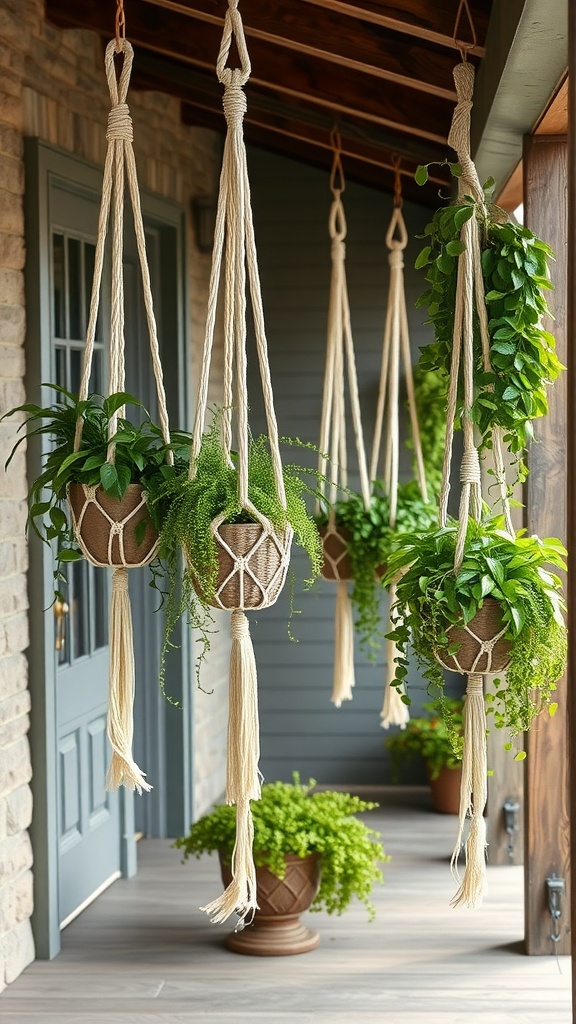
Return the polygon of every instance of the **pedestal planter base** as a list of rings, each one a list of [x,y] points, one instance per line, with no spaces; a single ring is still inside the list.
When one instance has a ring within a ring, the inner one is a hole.
[[[225,941],[226,947],[237,953],[256,956],[284,956],[305,953],[317,948],[320,942],[320,937],[317,931],[309,929],[295,916],[264,921],[258,921],[238,932],[231,933]]]

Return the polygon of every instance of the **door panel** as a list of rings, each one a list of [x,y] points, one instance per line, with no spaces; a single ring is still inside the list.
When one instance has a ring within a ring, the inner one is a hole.
[[[56,621],[56,637],[59,641],[56,693],[58,760],[58,781],[61,811],[59,827],[59,921],[65,921],[73,911],[120,870],[120,814],[118,793],[105,792],[106,767],[110,754],[106,738],[106,721],[109,651],[107,643],[108,570],[93,567],[85,560],[70,565],[62,594],[67,610],[64,628]],[[51,182],[50,203],[51,220],[53,296],[51,344],[55,383],[77,393],[80,381],[94,258],[94,247],[99,205],[98,197],[74,195],[62,182]],[[105,364],[105,351],[101,330],[95,348],[94,370],[90,390],[102,390]]]

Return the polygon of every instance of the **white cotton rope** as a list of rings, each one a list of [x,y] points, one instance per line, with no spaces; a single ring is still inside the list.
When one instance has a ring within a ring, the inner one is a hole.
[[[254,830],[249,801],[260,797],[258,702],[256,666],[247,617],[243,614],[245,577],[263,596],[257,607],[266,608],[275,601],[287,572],[293,529],[288,525],[279,533],[250,500],[248,490],[249,439],[246,341],[246,286],[249,286],[258,361],[276,492],[281,506],[286,510],[287,504],[274,406],[253,224],[243,124],[247,101],[243,90],[251,70],[243,27],[236,0],[229,0],[216,70],[219,81],[224,87],[223,106],[227,127],[220,181],[204,344],[188,477],[194,479],[206,421],[209,383],[219,292],[223,277],[224,351],[222,442],[228,466],[236,468],[240,506],[262,527],[263,532],[249,552],[240,556],[227,545],[218,529],[223,525],[223,515],[217,516],[210,526],[216,543],[230,556],[232,570],[216,590],[215,603],[224,608],[221,596],[233,577],[239,578],[239,606],[232,612],[226,801],[236,805],[236,841],[231,863],[232,881],[223,894],[203,908],[215,923],[222,922],[235,912],[239,918],[239,927],[252,917],[257,908],[256,877],[252,848]],[[267,539],[278,554],[279,565],[269,581],[263,583],[253,569],[252,557]],[[235,39],[241,67],[232,69],[226,66],[232,40]],[[236,436],[237,468],[232,457],[233,436]]]
[[[133,126],[126,100],[133,60],[133,49],[129,42],[112,40],[106,48],[105,67],[112,107],[109,113],[106,136],[107,144],[95,253],[94,271],[79,396],[81,402],[88,398],[101,289],[108,224],[112,220],[111,243],[111,293],[108,394],[125,391],[124,281],[123,276],[124,203],[126,182],[130,196],[143,288],[143,294],[153,371],[157,389],[159,422],[165,445],[170,443],[169,424],[148,264],[137,174],[133,146]],[[133,711],[135,680],[132,621],[126,568],[117,568],[114,573],[110,609],[109,645],[110,649],[109,692],[107,729],[113,753],[108,775],[108,786],[113,789],[120,784],[139,791],[151,789],[132,757]],[[124,530],[146,501],[144,493],[140,505],[119,521],[111,519],[98,497],[97,489],[84,486],[85,501],[78,518],[72,513],[77,540],[82,551],[94,565],[112,564],[112,545],[117,537],[120,561],[125,565]],[[109,563],[97,562],[91,553],[82,534],[82,524],[86,511],[93,504],[109,527],[108,547]],[[123,406],[109,420],[107,462],[114,463],[115,446],[112,440],[118,421],[126,412]],[[73,450],[78,451],[82,442],[83,417],[78,417]],[[139,563],[130,562],[132,568],[150,562],[157,552],[158,542]],[[116,53],[123,54],[122,68],[118,79],[114,59]],[[173,452],[167,448],[165,459],[173,465]]]
[[[396,523],[399,475],[400,441],[399,384],[401,362],[404,370],[416,464],[417,478],[423,500],[427,502],[428,496],[414,388],[405,292],[403,253],[408,242],[408,235],[400,203],[394,209],[386,236],[390,272],[379,388],[370,466],[370,477],[373,482],[378,475],[385,418],[386,426],[384,461],[384,485],[390,501],[389,525],[394,528]],[[381,716],[381,724],[384,729],[394,725],[404,728],[409,720],[408,706],[401,700],[405,688],[389,685],[395,674],[396,647],[393,641],[386,640],[386,678]],[[390,608],[395,600],[395,586],[390,591]]]
[[[462,225],[460,237],[465,249],[459,256],[454,318],[452,358],[447,411],[447,429],[439,512],[439,522],[443,528],[447,522],[453,435],[457,403],[460,366],[463,374],[463,406],[461,418],[463,434],[463,452],[460,474],[461,489],[454,566],[456,574],[462,566],[469,516],[479,522],[482,514],[481,471],[471,412],[474,399],[474,315],[479,319],[484,371],[490,372],[489,337],[482,270],[478,219],[473,216]],[[486,718],[482,674],[469,672],[464,709],[463,766],[460,801],[458,838],[452,859],[452,869],[459,886],[451,904],[474,907],[481,903],[486,879],[486,826],[483,814],[487,796]],[[453,69],[458,100],[448,141],[457,154],[462,171],[458,184],[458,197],[471,196],[484,207],[485,199],[470,152],[470,119],[474,82],[474,67],[464,60]],[[513,536],[513,531],[502,450],[502,431],[496,428],[492,435],[495,474],[499,487],[507,531]],[[470,815],[470,825],[465,847],[465,871],[461,879],[457,867],[466,820]],[[502,635],[502,630],[498,636],[483,643],[479,656],[488,651],[488,667],[491,662],[492,647]]]
[[[348,487],[347,439],[346,434],[346,379],[348,384],[353,431],[362,498],[366,509],[370,507],[370,486],[363,432],[346,273],[346,239],[347,227],[342,196],[345,186],[340,150],[335,148],[330,183],[332,197],[328,225],[331,242],[331,274],[328,311],[326,357],[319,446],[319,494],[326,495],[326,477],[329,482],[328,495],[329,503],[328,526],[324,542],[334,533],[339,536],[334,508],[339,489]],[[334,673],[331,701],[339,708],[344,700],[352,700],[352,690],[355,684],[354,663],[354,624],[347,584],[342,579],[338,582],[335,615]],[[321,499],[317,499],[316,512],[321,512]]]

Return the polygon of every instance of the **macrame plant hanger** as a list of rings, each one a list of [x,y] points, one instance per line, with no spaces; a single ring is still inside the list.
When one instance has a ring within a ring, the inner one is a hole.
[[[352,699],[352,690],[355,684],[354,659],[354,625],[348,589],[348,546],[336,522],[334,507],[339,488],[348,487],[348,476],[345,401],[345,379],[347,375],[361,492],[366,509],[370,507],[370,490],[362,426],[347,284],[345,239],[347,230],[342,194],[345,189],[339,133],[333,130],[332,137],[334,152],[330,183],[333,198],[329,216],[332,264],[328,315],[327,346],[319,450],[320,492],[326,494],[325,477],[329,480],[328,497],[330,508],[327,525],[323,538],[324,558],[328,568],[323,574],[337,582],[333,687],[331,701],[339,708],[343,701]],[[320,501],[316,509],[320,513]]]
[[[474,317],[478,320],[484,372],[490,372],[490,344],[482,269],[478,218],[473,216],[462,225],[460,238],[465,248],[458,258],[458,265],[453,334],[453,347],[447,408],[447,427],[439,517],[441,528],[447,524],[453,437],[461,364],[463,384],[462,414],[463,452],[460,475],[461,487],[454,569],[456,575],[462,565],[469,516],[479,522],[482,514],[481,472],[471,413],[474,397]],[[463,729],[463,756],[458,835],[451,864],[458,889],[452,901],[453,906],[463,904],[473,907],[482,901],[486,874],[486,823],[483,815],[487,797],[487,781],[486,714],[483,687],[483,674],[490,672],[494,647],[504,634],[504,629],[488,640],[483,640],[465,627],[478,645],[478,653],[471,668],[487,662],[482,672],[468,670]],[[457,154],[462,169],[458,181],[458,199],[470,196],[481,207],[486,201],[470,152],[470,122],[474,83],[474,68],[467,60],[467,51],[475,45],[474,29],[466,0],[460,0],[454,37],[463,59],[453,70],[457,100],[448,141]],[[496,428],[492,434],[494,470],[499,489],[507,532],[514,537],[505,475],[502,432]],[[464,8],[468,15],[474,39],[471,47],[457,43],[458,23]],[[470,821],[465,847],[465,869],[462,878],[457,867],[467,816]],[[463,671],[456,658],[456,668]]]
[[[370,467],[370,478],[373,482],[377,478],[381,451],[384,422],[386,418],[384,454],[384,485],[390,501],[389,525],[393,530],[396,523],[398,489],[400,444],[399,385],[401,361],[404,371],[416,464],[416,474],[423,501],[429,501],[422,452],[413,378],[404,279],[404,251],[408,242],[408,236],[402,210],[400,159],[395,159],[395,172],[394,208],[386,236],[390,269],[388,300],[386,314],[381,372]],[[393,641],[386,640],[387,683],[385,687],[381,719],[383,729],[395,724],[404,729],[409,719],[408,706],[402,701],[403,689],[388,682],[395,676],[396,647]],[[393,583],[389,593],[390,607],[395,603],[396,589]]]
[[[276,490],[281,506],[287,507],[267,351],[267,346],[253,225],[243,128],[246,100],[243,87],[249,79],[251,67],[237,0],[228,0],[223,36],[216,67],[218,79],[224,87],[223,105],[227,126],[220,183],[205,338],[190,464],[190,479],[194,479],[207,413],[208,390],[220,280],[223,275],[224,317],[224,407],[222,421],[222,441],[229,467],[237,470],[239,501],[255,525],[248,524],[248,540],[240,553],[231,544],[223,514],[210,524],[217,548],[226,553],[228,569],[219,579],[213,604],[232,611],[226,797],[227,803],[236,805],[236,840],[231,863],[232,881],[223,894],[203,908],[217,924],[236,912],[240,926],[258,910],[255,867],[252,854],[253,828],[250,801],[260,798],[259,737],[256,665],[245,608],[268,608],[276,599],[286,578],[293,532],[289,524],[280,533],[250,500],[248,492],[248,450],[249,442],[246,343],[246,266],[248,273],[256,343]],[[230,69],[226,64],[233,38],[236,43],[241,67]],[[258,562],[268,549],[272,554],[273,568],[266,574],[258,571]],[[232,460],[233,412],[236,426],[237,468]]]
[[[69,495],[73,523],[78,543],[86,558],[95,565],[113,567],[113,579],[109,618],[110,667],[107,731],[113,752],[107,782],[109,789],[122,784],[139,792],[152,789],[132,756],[135,675],[132,622],[128,585],[128,568],[146,565],[156,556],[159,542],[147,512],[146,497],[139,485],[130,485],[121,503],[110,501],[102,488],[71,484]],[[119,3],[116,36],[105,49],[105,67],[112,105],[108,118],[107,145],[95,256],[94,271],[79,401],[88,398],[108,226],[111,220],[111,302],[108,394],[125,391],[124,289],[122,257],[123,249],[125,178],[132,206],[152,362],[157,391],[159,419],[164,443],[170,444],[169,426],[147,257],[134,152],[132,122],[126,100],[133,60],[133,46],[125,39],[123,9]],[[107,461],[114,465],[115,447],[113,440],[119,418],[126,412],[123,405],[110,417]],[[134,527],[144,518],[148,519],[146,535],[148,543],[137,544],[134,540]],[[73,450],[79,451],[82,440],[83,419],[78,418]],[[114,54],[123,54],[122,68],[117,78]],[[166,461],[173,464],[173,453],[167,448]],[[93,532],[101,536],[94,541]]]

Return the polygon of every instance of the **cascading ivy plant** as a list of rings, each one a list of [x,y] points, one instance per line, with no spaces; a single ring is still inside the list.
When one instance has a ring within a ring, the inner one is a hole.
[[[184,613],[191,626],[199,630],[201,641],[197,663],[197,676],[210,647],[210,634],[213,630],[213,617],[209,608],[217,588],[218,550],[210,526],[216,516],[223,516],[224,524],[255,522],[241,506],[238,491],[238,477],[236,469],[228,463],[221,439],[221,417],[216,413],[211,426],[202,437],[194,479],[189,479],[188,465],[169,470],[149,488],[149,503],[160,532],[159,560],[153,567],[155,578],[153,584],[165,596],[166,616],[165,640],[161,671],[161,684],[164,688],[165,660],[174,628]],[[285,510],[277,496],[272,457],[267,436],[249,437],[248,458],[248,497],[255,507],[280,532],[290,523],[294,531],[294,542],[304,549],[309,559],[310,575],[302,582],[305,588],[309,587],[320,572],[322,561],[322,546],[317,527],[306,506],[305,495],[316,497],[315,487],[306,482],[306,475],[317,476],[314,471],[294,464],[283,464],[283,474],[287,503]],[[282,438],[283,443],[309,447],[296,439]],[[186,551],[185,565],[182,569],[181,551]],[[236,454],[232,452],[232,461],[236,466]]]
[[[474,316],[475,393],[472,416],[481,437],[481,447],[490,447],[490,434],[494,427],[503,428],[505,445],[519,457],[519,474],[525,474],[520,455],[533,435],[532,420],[548,413],[546,386],[556,379],[563,368],[556,355],[554,337],[541,326],[542,316],[550,315],[544,292],[551,287],[548,264],[553,255],[551,248],[525,227],[507,220],[507,213],[491,203],[494,181],[490,178],[484,185],[485,203],[477,203],[470,195],[436,211],[424,232],[427,242],[416,259],[416,268],[425,268],[429,287],[416,303],[427,308],[428,322],[434,326],[435,341],[422,348],[421,364],[423,368],[447,378],[450,374],[458,258],[464,248],[459,231],[467,220],[476,217],[480,228],[482,273],[484,282],[490,341],[491,373],[484,372],[478,317]],[[420,167],[416,178],[421,184],[427,179]],[[460,175],[460,165],[450,165],[454,175]]]
[[[370,896],[375,885],[383,880],[379,864],[389,860],[379,841],[379,834],[355,816],[378,807],[346,792],[313,791],[316,784],[312,779],[306,784],[301,783],[299,774],[294,772],[293,783],[275,782],[262,786],[261,799],[251,804],[254,826],[254,858],[257,865],[264,865],[280,879],[286,874],[286,854],[304,857],[319,853],[321,866],[321,882],[311,910],[341,915],[355,897],[363,903],[371,920],[376,915]],[[184,859],[194,856],[198,858],[204,853],[218,851],[228,860],[232,855],[236,831],[234,806],[216,805],[212,811],[193,824],[187,836],[177,839],[174,845],[183,851]]]
[[[390,553],[397,535],[426,528],[436,521],[437,512],[433,502],[424,502],[417,483],[413,481],[399,485],[395,528],[390,527],[390,501],[381,481],[377,480],[373,484],[369,508],[365,507],[361,494],[349,492],[345,498],[335,503],[334,507],[337,525],[348,531],[349,537],[347,544],[353,576],[353,584],[350,596],[355,615],[355,625],[361,646],[373,660],[380,648],[383,635],[380,602],[382,591],[382,578],[386,570]],[[328,512],[316,518],[320,527],[328,523]]]
[[[479,522],[469,519],[462,565],[458,572],[454,573],[454,557],[458,525],[452,521],[444,528],[406,535],[389,558],[388,580],[400,575],[397,585],[397,600],[391,614],[395,627],[390,634],[398,649],[395,685],[405,683],[408,671],[408,654],[412,651],[443,712],[444,675],[436,656],[457,654],[460,645],[451,641],[448,632],[450,626],[469,624],[488,596],[498,602],[506,630],[504,638],[511,641],[510,663],[503,678],[495,678],[485,700],[495,728],[507,730],[509,747],[515,734],[529,729],[534,717],[546,707],[552,715],[558,706],[552,700],[556,682],[565,669],[567,643],[561,580],[549,567],[565,569],[566,550],[558,539],[527,536],[524,530],[512,538],[505,530],[501,516]]]

